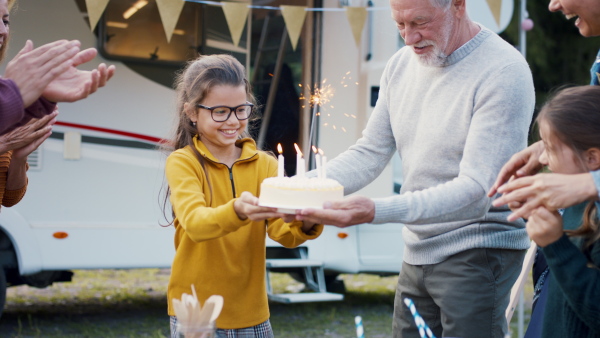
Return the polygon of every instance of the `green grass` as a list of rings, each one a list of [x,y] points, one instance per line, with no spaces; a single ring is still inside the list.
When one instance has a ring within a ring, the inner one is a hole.
[[[169,333],[169,324],[166,312],[166,292],[169,276],[169,270],[151,269],[130,270],[76,270],[72,283],[57,283],[45,289],[39,289],[23,286],[8,288],[7,303],[0,324],[0,337],[167,337]],[[355,337],[354,317],[360,315],[363,319],[366,337],[391,337],[393,305],[397,276],[385,277],[360,274],[356,275],[342,275],[347,291],[344,302],[285,304],[271,303],[271,320],[276,337]],[[272,282],[275,293],[294,292],[302,289],[303,285],[293,280],[286,274],[273,274]],[[513,337],[516,337],[516,312],[513,321]],[[526,300],[531,298],[531,287],[526,290]]]

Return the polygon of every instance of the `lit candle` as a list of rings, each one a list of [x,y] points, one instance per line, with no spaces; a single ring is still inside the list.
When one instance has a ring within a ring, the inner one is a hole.
[[[281,144],[278,144],[277,146],[278,154],[279,152],[278,159],[278,177],[284,177],[284,158],[282,154],[282,148]]]
[[[319,152],[321,156],[321,160],[322,176],[323,179],[326,179],[327,175],[326,174],[326,165],[327,159],[322,150],[323,149],[319,149]]]
[[[303,155],[300,149],[296,143],[294,143],[294,146],[297,152],[297,161],[296,172],[296,176],[300,177],[304,177],[305,173],[305,169],[304,160],[302,157]]]
[[[316,164],[317,176],[318,178],[322,178],[322,169],[321,156],[318,152],[317,148],[313,145],[312,147],[313,151],[315,154],[315,160]]]

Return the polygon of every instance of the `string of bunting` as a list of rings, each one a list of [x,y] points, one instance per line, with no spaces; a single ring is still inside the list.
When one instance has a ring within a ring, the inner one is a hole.
[[[389,6],[381,7],[345,6],[341,8],[311,8],[304,6],[281,5],[280,7],[251,5],[246,2],[224,2],[201,0],[156,0],[157,5],[167,39],[169,43],[172,36],[185,2],[190,2],[222,7],[230,32],[233,44],[238,47],[241,35],[245,27],[246,19],[251,9],[281,10],[293,49],[295,50],[300,36],[307,12],[345,12],[354,38],[357,46],[359,46],[368,11],[389,10]],[[91,29],[93,31],[110,0],[85,0]]]

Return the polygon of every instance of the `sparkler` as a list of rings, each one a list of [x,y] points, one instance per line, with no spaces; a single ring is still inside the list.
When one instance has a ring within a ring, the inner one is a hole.
[[[315,127],[316,120],[320,113],[316,112],[318,108],[330,102],[331,98],[334,94],[335,90],[330,84],[326,84],[327,80],[328,79],[324,79],[321,83],[320,88],[317,83],[312,86],[308,85],[307,88],[309,94],[308,98],[304,96],[304,93],[302,93],[299,99],[307,101],[313,109],[312,110],[312,116],[310,129],[309,136],[309,141],[307,145],[307,149],[310,149],[310,146],[313,142],[313,135]],[[298,85],[302,88],[302,83]],[[306,153],[310,153],[307,150]]]

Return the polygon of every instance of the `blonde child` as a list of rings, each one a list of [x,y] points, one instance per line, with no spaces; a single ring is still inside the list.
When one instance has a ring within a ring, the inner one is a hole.
[[[600,337],[600,256],[598,202],[587,202],[566,209],[561,217],[558,211],[539,207],[532,212],[526,226],[529,235],[541,248],[550,270],[548,292],[542,324],[542,337]],[[600,169],[600,86],[585,86],[569,88],[561,91],[543,107],[537,119],[545,151],[540,156],[539,161],[555,173],[570,174],[578,174]]]
[[[224,307],[216,323],[218,337],[274,337],[270,325],[265,276],[265,235],[289,248],[298,246],[306,240],[318,237],[324,226],[299,222],[285,223],[275,209],[258,206],[259,187],[263,179],[277,175],[277,159],[257,149],[254,141],[247,137],[247,125],[254,108],[250,85],[246,79],[244,67],[234,58],[228,55],[209,55],[192,60],[179,76],[177,85],[178,101],[177,105],[178,121],[173,152],[167,158],[165,170],[174,217],[176,251],[168,289],[168,312],[171,317],[171,335],[176,336],[176,319],[171,300],[181,298],[182,293],[190,293],[192,283],[202,304],[211,294],[224,296]]]

